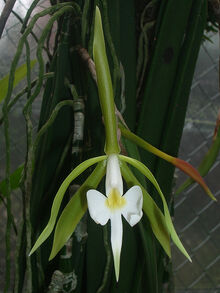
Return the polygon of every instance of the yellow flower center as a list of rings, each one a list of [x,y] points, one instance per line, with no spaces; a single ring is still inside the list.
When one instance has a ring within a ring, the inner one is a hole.
[[[108,208],[112,210],[119,209],[123,207],[126,203],[126,202],[125,198],[121,196],[118,190],[119,189],[113,188],[110,193],[108,197],[105,202]]]

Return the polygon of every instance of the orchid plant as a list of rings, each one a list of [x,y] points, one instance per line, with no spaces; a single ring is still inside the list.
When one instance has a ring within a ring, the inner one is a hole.
[[[93,49],[93,56],[96,70],[98,91],[105,128],[106,141],[105,148],[105,155],[88,159],[76,167],[67,177],[61,185],[54,199],[48,224],[40,235],[32,249],[30,255],[49,237],[56,225],[52,249],[49,260],[53,259],[71,236],[80,220],[88,208],[90,216],[97,224],[106,225],[110,219],[111,225],[111,242],[115,271],[116,281],[119,281],[120,259],[123,235],[123,229],[122,216],[132,227],[140,221],[144,212],[149,220],[153,233],[169,257],[171,256],[170,243],[170,237],[182,253],[191,261],[191,258],[183,246],[174,228],[165,198],[156,180],[151,172],[144,164],[137,160],[120,154],[119,142],[117,133],[120,131],[122,135],[141,147],[168,161],[181,169],[189,175],[200,184],[211,198],[215,199],[211,192],[198,172],[189,164],[179,159],[170,156],[157,149],[138,137],[127,129],[124,123],[117,123],[111,77],[109,69],[103,33],[101,15],[98,7],[96,7]],[[96,163],[97,165],[95,169],[74,195],[63,210],[56,224],[56,220],[64,194],[71,182],[85,170]],[[159,208],[147,191],[140,183],[130,169],[127,164],[131,165],[140,171],[154,186],[160,195],[163,205],[163,213]],[[105,174],[105,195],[96,189]],[[123,195],[123,178],[130,187]]]

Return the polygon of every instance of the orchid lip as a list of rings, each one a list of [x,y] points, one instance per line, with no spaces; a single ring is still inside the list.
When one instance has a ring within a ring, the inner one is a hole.
[[[122,197],[117,189],[113,188],[107,198],[105,202],[106,206],[112,211],[120,209],[124,206],[126,205],[126,201],[124,197]]]

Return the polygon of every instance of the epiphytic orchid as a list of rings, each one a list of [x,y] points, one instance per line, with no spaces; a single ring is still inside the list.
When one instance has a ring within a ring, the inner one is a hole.
[[[153,233],[169,257],[171,256],[170,241],[170,237],[182,253],[191,261],[190,257],[183,246],[174,228],[169,211],[166,200],[155,178],[148,168],[142,163],[136,159],[121,155],[117,134],[118,127],[120,127],[121,134],[134,142],[138,145],[172,163],[180,168],[188,174],[200,184],[213,199],[214,198],[197,171],[183,161],[172,157],[158,150],[116,123],[115,109],[111,79],[106,52],[100,12],[96,6],[95,24],[94,30],[93,55],[96,69],[98,90],[102,113],[105,126],[105,134],[106,140],[105,151],[106,155],[88,159],[76,167],[66,178],[61,185],[54,199],[51,211],[51,215],[47,225],[37,240],[30,253],[31,254],[47,239],[56,225],[52,249],[49,260],[54,258],[74,231],[87,209],[87,203],[91,218],[97,223],[104,225],[110,220],[111,224],[111,242],[113,254],[116,278],[117,282],[119,278],[120,258],[123,232],[122,227],[122,215],[132,227],[139,222],[142,216],[142,207],[144,212],[149,220]],[[68,203],[62,212],[56,224],[56,221],[63,197],[70,183],[85,170],[96,163],[98,165],[77,191]],[[137,169],[153,184],[161,198],[163,206],[162,212],[153,199],[146,190],[140,183],[130,169],[127,164],[131,165]],[[106,173],[106,196],[96,190],[101,180]],[[122,176],[130,188],[123,196],[123,185]]]

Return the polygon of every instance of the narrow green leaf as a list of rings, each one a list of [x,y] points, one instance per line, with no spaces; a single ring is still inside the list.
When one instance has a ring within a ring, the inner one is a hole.
[[[19,166],[10,176],[11,191],[12,190],[14,190],[18,188],[19,186],[20,181],[22,174],[24,165],[23,164]],[[0,186],[0,191],[2,194],[2,195],[6,196],[6,187],[7,189],[6,183],[7,185],[6,180],[2,180],[4,181],[1,181]]]
[[[148,291],[144,290],[144,292],[155,293],[159,293],[158,290],[158,272],[157,257],[155,238],[154,239],[152,228],[150,227],[150,223],[147,218],[148,217],[143,217],[142,221],[138,223],[138,226],[142,241],[142,246],[143,246],[142,250],[144,254],[143,257],[145,260],[146,264],[145,273],[141,272],[143,276],[147,276],[144,278],[147,280],[147,284],[145,285]],[[137,293],[141,292],[141,290],[137,291],[133,291],[131,292]],[[143,293],[143,288],[142,291]]]
[[[155,30],[156,34],[152,43],[153,49],[149,61],[145,85],[144,84],[142,99],[143,101],[140,108],[139,118],[136,133],[145,140],[156,147],[161,148],[160,145],[162,138],[164,135],[164,127],[168,118],[167,113],[170,106],[170,99],[174,86],[178,68],[180,62],[179,57],[185,35],[192,4],[195,1],[189,0],[188,1],[182,0],[178,1],[172,0],[167,1],[159,1],[159,18],[157,18]],[[140,153],[143,162],[148,164],[149,168],[153,171],[156,170],[158,159],[150,154],[141,151]]]
[[[15,87],[22,79],[24,79],[27,73],[27,68],[26,64],[24,64],[22,65],[16,69],[15,73],[15,77],[13,86]],[[4,99],[7,93],[9,78],[9,73],[0,80],[0,102]],[[31,63],[31,69],[35,65],[37,61],[36,60],[32,60]]]
[[[51,209],[51,213],[49,221],[47,225],[43,231],[38,238],[36,242],[31,250],[30,255],[48,238],[52,231],[54,227],[61,203],[64,195],[70,183],[85,170],[92,165],[106,159],[106,156],[99,156],[101,157],[97,157],[89,159],[85,161],[76,167],[66,178],[61,185],[54,199],[53,204]]]
[[[138,185],[142,188],[143,196],[143,209],[148,218],[150,222],[151,227],[155,236],[158,240],[165,251],[169,257],[171,257],[170,240],[169,233],[164,215],[163,214],[152,198],[148,193],[145,188],[141,185],[127,165],[126,163],[122,162],[122,169],[121,167],[122,175],[123,177],[129,186]]]
[[[55,231],[52,249],[49,260],[53,259],[60,250],[64,245],[74,231],[78,223],[86,211],[87,208],[86,193],[89,189],[93,188],[97,188],[98,185],[102,178],[105,174],[105,162],[100,162],[96,167],[92,173],[74,195],[63,210],[61,215],[57,223]]]
[[[163,131],[160,142],[159,148],[173,156],[177,156],[183,129],[190,91],[195,67],[204,31],[207,21],[208,1],[204,0],[196,0],[192,1],[179,1],[172,4],[179,6],[179,2],[186,7],[188,2],[192,2],[192,5],[186,29],[183,38],[181,51],[173,53],[178,55],[178,67],[176,68],[175,75],[173,82],[172,90],[169,95],[169,107],[167,108],[166,117],[163,124]],[[157,169],[154,173],[155,176],[159,181],[165,195],[167,198],[171,193],[172,187],[172,181],[174,173],[174,168],[168,165],[160,159],[157,164]],[[205,192],[214,200],[215,200],[211,192],[204,188]],[[182,8],[178,7],[179,12],[180,10]]]
[[[166,201],[166,200],[155,178],[148,168],[142,163],[139,161],[135,160],[135,159],[120,155],[119,158],[124,161],[130,164],[136,168],[143,174],[148,178],[148,179],[154,186],[158,192],[160,196],[163,203],[165,219],[168,228],[172,239],[175,244],[184,255],[191,261],[191,259],[181,242],[176,232],[172,222],[168,207]]]

